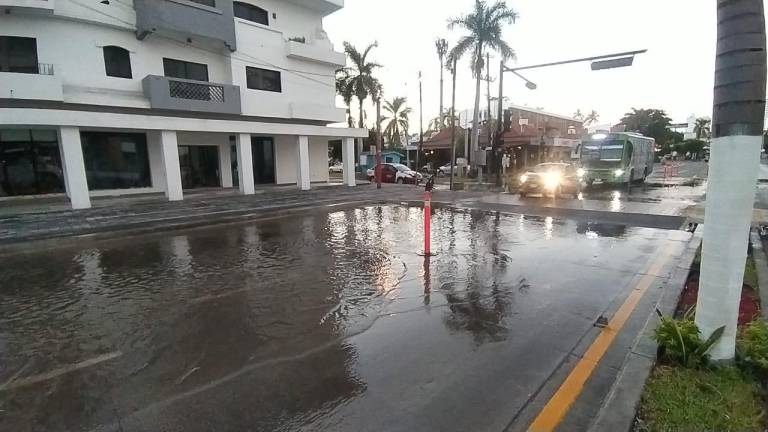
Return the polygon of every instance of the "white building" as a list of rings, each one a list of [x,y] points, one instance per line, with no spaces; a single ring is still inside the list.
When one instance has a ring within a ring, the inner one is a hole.
[[[345,0],[0,0],[0,201],[9,196],[66,193],[74,208],[89,208],[91,196],[162,192],[171,200],[182,200],[186,189],[205,187],[238,188],[242,194],[252,194],[256,184],[295,184],[302,189],[310,189],[310,182],[328,181],[328,140],[342,138],[345,164],[345,184],[354,185],[353,138],[367,136],[366,130],[328,127],[345,119],[345,109],[335,107],[335,70],[346,63],[344,54],[334,51],[322,28],[323,17],[342,8]]]

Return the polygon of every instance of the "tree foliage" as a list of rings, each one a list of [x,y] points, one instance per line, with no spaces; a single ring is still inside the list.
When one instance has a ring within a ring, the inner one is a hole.
[[[351,66],[340,69],[337,74],[337,90],[343,98],[350,94],[355,96],[358,100],[359,104],[359,112],[358,127],[364,128],[364,123],[363,102],[370,96],[377,98],[381,93],[381,85],[372,73],[382,66],[375,62],[368,60],[372,50],[378,46],[376,42],[372,43],[361,52],[349,42],[344,42],[344,50],[351,62]],[[341,81],[341,92],[338,76],[344,77]]]
[[[671,120],[668,116],[665,111],[657,109],[640,109],[632,108],[630,112],[626,113],[620,122],[625,125],[627,131],[636,131],[646,136],[654,138],[659,145],[682,141],[682,134],[676,133],[670,130]]]
[[[707,139],[710,137],[710,130],[711,120],[707,118],[697,118],[695,122],[694,131],[698,140]]]
[[[406,106],[407,101],[405,97],[395,97],[392,101],[384,100],[383,110],[387,113],[382,118],[382,122],[385,124],[383,134],[387,138],[389,143],[398,147],[404,145],[402,138],[403,134],[407,135],[409,128],[409,116],[412,112],[411,108]]]
[[[477,148],[479,139],[478,132],[480,93],[480,82],[484,65],[483,57],[486,49],[491,49],[499,53],[503,59],[516,59],[515,51],[507,44],[502,35],[503,25],[514,23],[518,17],[517,12],[507,6],[506,1],[498,0],[491,5],[485,0],[475,0],[473,10],[468,14],[449,20],[448,26],[449,30],[457,27],[465,29],[468,33],[461,37],[449,53],[449,62],[459,59],[469,53],[471,57],[471,69],[476,81],[473,122],[472,148]]]

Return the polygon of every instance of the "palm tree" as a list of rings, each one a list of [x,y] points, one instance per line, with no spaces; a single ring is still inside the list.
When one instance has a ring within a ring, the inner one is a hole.
[[[359,127],[363,129],[364,125],[363,105],[366,98],[372,94],[376,90],[378,83],[372,73],[382,65],[368,60],[368,56],[373,48],[378,47],[376,42],[371,44],[361,53],[350,42],[344,42],[344,51],[352,62],[352,66],[341,69],[348,77],[348,84],[351,88],[351,92],[358,99],[359,105]]]
[[[350,128],[354,127],[354,120],[351,114],[351,103],[354,96],[354,87],[350,84],[351,82],[350,76],[346,69],[340,69],[336,71],[336,90],[339,95],[342,96],[344,102],[347,108],[347,117],[348,115],[347,123]]]
[[[436,40],[435,44],[440,63],[440,103],[439,112],[441,116],[444,111],[444,81],[443,77],[444,63],[444,59],[448,51],[448,42],[444,39],[441,38]]]
[[[580,109],[577,109],[575,113],[574,113],[572,117],[577,120],[579,120],[583,122],[585,117],[583,113],[582,113]]]
[[[586,127],[599,121],[599,115],[595,110],[591,110],[589,114],[585,115],[583,119],[583,123],[584,127]]]
[[[472,129],[472,150],[477,149],[479,140],[479,114],[481,81],[484,64],[483,57],[486,49],[492,49],[500,53],[503,59],[516,59],[515,52],[502,38],[502,23],[510,24],[516,21],[518,14],[507,6],[503,0],[497,0],[494,4],[489,6],[486,0],[475,0],[474,8],[471,13],[449,20],[448,28],[452,29],[457,26],[466,29],[470,34],[461,37],[450,53],[451,57],[458,59],[471,50],[471,69],[476,81],[474,111]]]
[[[399,146],[403,144],[401,140],[403,133],[407,135],[409,127],[409,121],[408,117],[412,112],[411,108],[406,106],[406,97],[396,97],[390,101],[385,100],[383,108],[388,114],[381,119],[386,125],[384,130],[384,134],[390,143]]]
[[[711,120],[706,118],[697,118],[695,122],[694,132],[698,140],[704,139],[708,139],[710,135],[710,128]]]

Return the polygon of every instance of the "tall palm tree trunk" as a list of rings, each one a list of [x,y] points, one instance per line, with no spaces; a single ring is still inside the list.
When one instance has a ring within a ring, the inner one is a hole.
[[[444,58],[440,57],[440,65],[441,63],[440,72],[440,96],[439,119],[439,125],[438,130],[442,129],[444,121],[444,114],[443,116],[444,108],[444,82],[443,67],[442,63]]]
[[[475,95],[472,128],[472,136],[470,157],[474,168],[478,169],[479,167],[475,152],[478,150],[480,133],[479,126],[479,115],[480,107],[482,70],[476,67],[476,78]],[[480,176],[478,176],[478,180],[481,181]]]
[[[364,112],[363,107],[364,98],[358,98],[359,104],[359,114],[358,127],[362,129],[363,127],[364,129],[363,112]],[[363,151],[363,143],[364,139],[363,138],[359,138],[358,145],[358,157]]]
[[[745,263],[759,163],[765,102],[766,78],[766,46],[764,8],[762,0],[717,0],[718,27],[713,118],[713,134],[704,226],[701,274],[695,321],[705,339],[717,329],[725,325],[725,332],[709,353],[716,360],[729,360],[734,358],[738,315]]]

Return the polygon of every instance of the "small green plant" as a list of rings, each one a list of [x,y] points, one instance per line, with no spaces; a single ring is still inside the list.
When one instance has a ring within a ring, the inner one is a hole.
[[[700,332],[693,319],[693,309],[689,310],[680,320],[665,316],[657,308],[656,312],[659,316],[661,321],[655,332],[654,338],[664,349],[664,356],[670,361],[686,367],[694,368],[706,365],[709,359],[707,353],[710,349],[724,333],[725,326],[716,329],[705,342],[701,339]]]
[[[740,359],[748,366],[764,373],[768,371],[768,322],[761,320],[755,320],[745,326],[742,331],[737,343],[737,347]]]

